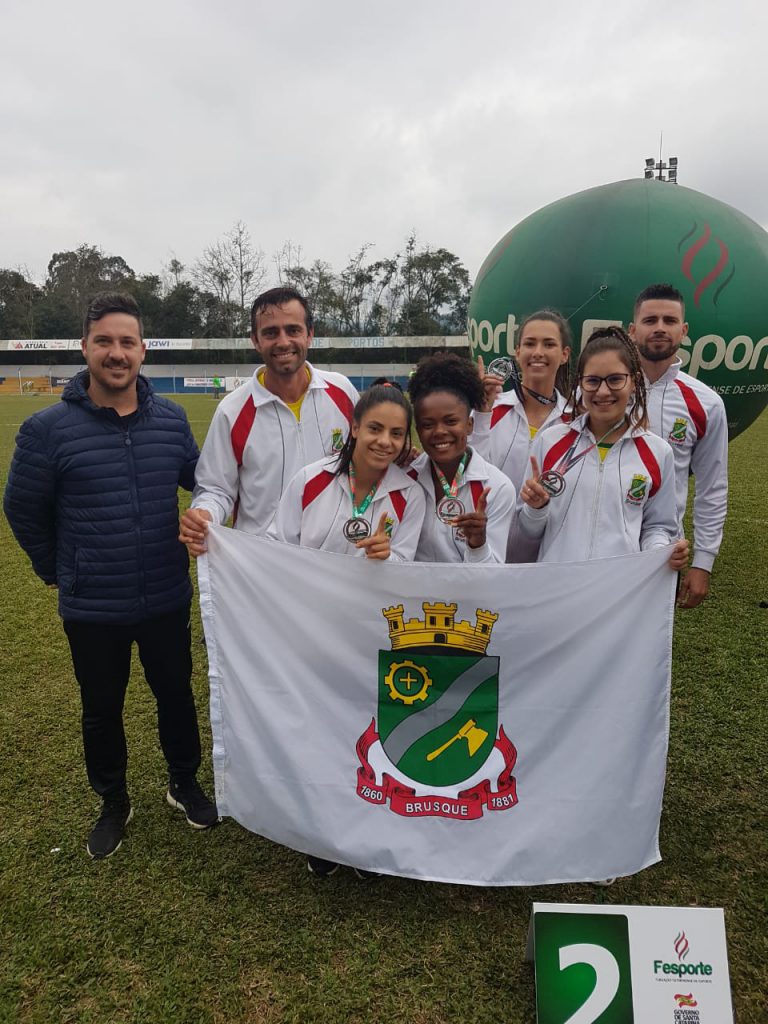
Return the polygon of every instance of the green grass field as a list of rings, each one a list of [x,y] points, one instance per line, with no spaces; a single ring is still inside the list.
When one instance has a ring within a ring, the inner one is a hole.
[[[768,414],[731,445],[731,502],[725,544],[718,560],[711,599],[697,611],[677,612],[669,764],[661,840],[663,862],[606,890],[583,885],[487,890],[387,878],[365,883],[345,871],[322,883],[308,875],[303,857],[256,837],[229,820],[209,833],[194,833],[165,803],[164,763],[157,743],[153,700],[138,671],[132,680],[125,713],[130,751],[129,782],[136,812],[123,848],[110,860],[95,864],[85,855],[85,838],[99,805],[85,778],[80,746],[78,697],[54,594],[35,578],[2,519],[2,623],[0,886],[0,1022],[95,1024],[244,1024],[248,1022],[379,1022],[410,1024],[535,1021],[533,974],[522,958],[532,900],[725,907],[734,1006],[739,1024],[764,1023],[768,971],[765,940],[766,844],[766,628],[768,593],[766,566]],[[4,484],[17,425],[51,399],[26,397],[0,400],[0,475]],[[215,406],[209,396],[183,399],[200,443]],[[195,692],[204,718],[207,696],[206,662],[198,619],[195,646]],[[206,760],[200,781],[212,789],[211,764]],[[203,721],[204,747],[210,753],[210,732]]]

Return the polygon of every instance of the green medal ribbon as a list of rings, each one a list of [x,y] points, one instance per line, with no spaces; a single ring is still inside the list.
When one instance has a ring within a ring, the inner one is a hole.
[[[353,464],[350,463],[348,471],[352,501],[352,518],[361,518],[369,507],[375,495],[381,480],[376,482],[359,505],[356,505],[355,498],[355,486],[356,476]]]
[[[439,482],[444,492],[447,497],[456,497],[463,478],[464,472],[471,453],[467,449],[462,456],[455,476],[450,486],[445,475],[439,467],[433,461],[432,463]]]

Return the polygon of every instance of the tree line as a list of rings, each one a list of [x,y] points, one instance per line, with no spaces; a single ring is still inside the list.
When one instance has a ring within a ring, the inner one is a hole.
[[[188,267],[173,257],[159,274],[137,274],[122,257],[106,254],[97,246],[84,244],[75,250],[53,253],[42,285],[34,282],[23,268],[0,269],[0,339],[76,338],[82,334],[82,316],[90,296],[102,290],[125,290],[134,294],[142,310],[146,337],[246,337],[249,333],[249,309],[255,295],[273,285],[293,286],[308,297],[316,313],[316,334],[327,337],[456,334],[465,332],[471,281],[459,258],[447,250],[420,243],[412,233],[399,252],[386,259],[372,259],[372,244],[362,245],[339,273],[324,260],[306,261],[301,248],[288,241],[270,260],[254,245],[247,227],[240,221]]]

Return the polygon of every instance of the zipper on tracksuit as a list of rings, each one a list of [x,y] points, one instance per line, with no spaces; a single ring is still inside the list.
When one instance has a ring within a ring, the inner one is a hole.
[[[301,420],[296,420],[294,415],[296,427],[299,454],[300,458],[300,465],[304,465],[306,460],[305,451],[303,432],[301,422]]]
[[[598,517],[600,501],[603,484],[604,464],[604,460],[600,458],[599,452],[597,453],[598,463],[598,485],[595,492],[591,516],[592,520],[591,524],[589,548],[587,558],[592,560],[597,529]],[[610,457],[610,451],[606,457]]]
[[[147,609],[145,582],[144,559],[140,506],[136,476],[136,468],[130,427],[124,427],[124,442],[128,463],[128,471],[129,487],[134,518],[137,550],[138,599],[141,607],[145,614]]]

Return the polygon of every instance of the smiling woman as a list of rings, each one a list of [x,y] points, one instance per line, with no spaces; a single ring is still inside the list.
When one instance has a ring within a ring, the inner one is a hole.
[[[427,510],[416,556],[418,561],[483,562],[504,562],[510,526],[515,503],[515,489],[502,472],[489,464],[467,444],[473,429],[472,412],[482,407],[485,400],[483,384],[473,363],[457,355],[440,353],[421,360],[409,384],[417,430],[424,452],[413,464],[411,472],[425,491]]]
[[[410,451],[411,408],[400,389],[391,383],[373,387],[363,394],[355,405],[350,433],[339,454],[316,461],[299,472],[285,490],[269,532],[271,538],[291,544],[380,561],[413,561],[425,512],[425,500],[420,487],[400,466]],[[310,856],[308,866],[316,875],[327,876],[339,867],[333,862]]]
[[[522,533],[540,542],[538,561],[575,561],[634,552],[672,544],[669,566],[677,571],[687,564],[688,543],[678,539],[675,498],[674,459],[668,443],[648,432],[645,387],[637,349],[623,329],[613,326],[593,331],[581,354],[570,401],[578,418],[540,433],[534,442],[531,458],[532,475],[520,491],[525,504],[518,519]]]
[[[415,483],[400,467],[410,449],[411,408],[401,391],[393,386],[376,386],[364,393],[354,408],[350,433],[338,454],[323,458],[302,469],[286,487],[269,533],[272,537],[289,543],[377,560],[413,561],[424,513],[424,499]]]
[[[482,377],[487,398],[483,408],[474,415],[476,449],[495,466],[503,471],[519,491],[528,476],[530,450],[537,432],[563,422],[570,383],[569,360],[571,349],[571,333],[567,320],[557,310],[545,309],[533,313],[523,321],[515,337],[515,356],[520,366],[521,387],[501,392],[502,381],[490,372]],[[519,528],[518,519],[522,503],[519,494],[507,549],[506,561],[515,563],[536,561],[538,548],[536,542],[526,537]]]

